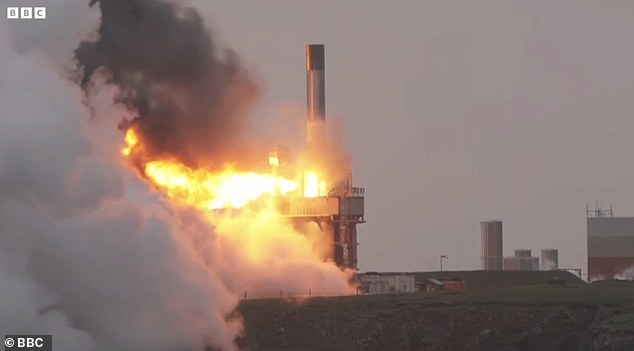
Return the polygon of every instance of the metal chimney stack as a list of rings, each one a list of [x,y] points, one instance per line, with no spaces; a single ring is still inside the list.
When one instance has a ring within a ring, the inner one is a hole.
[[[306,49],[307,92],[307,140],[309,145],[313,145],[320,144],[325,139],[325,48],[323,44],[307,44]]]

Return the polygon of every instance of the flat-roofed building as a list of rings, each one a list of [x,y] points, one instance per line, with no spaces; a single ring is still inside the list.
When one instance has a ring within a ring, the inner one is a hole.
[[[634,217],[590,216],[587,219],[588,274],[588,280],[608,279],[623,275],[627,271],[634,266]]]

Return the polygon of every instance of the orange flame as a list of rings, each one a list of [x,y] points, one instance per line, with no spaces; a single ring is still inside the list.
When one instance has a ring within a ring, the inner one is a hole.
[[[221,209],[226,208],[238,209],[265,195],[282,196],[298,188],[298,184],[292,181],[274,174],[263,174],[252,172],[238,172],[229,167],[217,174],[204,169],[192,169],[177,161],[167,160],[157,160],[146,163],[143,170],[144,175],[155,185],[166,192],[169,197],[176,199],[188,205],[203,209]],[[130,128],[125,133],[126,146],[121,151],[123,155],[130,156],[133,150],[139,144],[139,139],[134,129]],[[276,156],[274,161],[278,162]]]
[[[166,191],[169,196],[182,200],[187,204],[203,209],[240,208],[264,195],[284,195],[297,188],[297,184],[282,177],[277,177],[271,174],[260,174],[252,172],[234,172],[230,167],[217,175],[201,169],[193,170],[179,163],[167,161],[152,161],[145,166],[145,174],[158,186]]]
[[[121,151],[121,153],[125,156],[129,156],[132,152],[133,148],[139,143],[139,140],[134,129],[131,128],[126,131],[125,138],[126,145]]]
[[[270,152],[269,155],[269,165],[272,167],[279,167],[280,165],[279,156],[278,158],[277,152]]]
[[[327,187],[325,181],[315,172],[308,172],[304,174],[303,193],[304,197],[314,197],[325,196],[327,192]]]
[[[292,291],[304,291],[311,288],[323,291],[327,294],[349,294],[355,290],[350,284],[350,271],[341,271],[329,260],[333,242],[316,225],[307,226],[300,231],[283,214],[276,201],[263,201],[255,206],[253,202],[269,196],[285,196],[298,189],[297,195],[302,196],[301,189],[308,196],[322,196],[325,192],[325,178],[311,166],[311,172],[299,174],[297,183],[278,175],[278,171],[283,170],[285,165],[275,151],[269,154],[270,173],[240,172],[229,166],[218,172],[200,168],[191,168],[175,159],[148,159],[149,155],[144,154],[146,149],[134,128],[126,130],[125,145],[120,152],[134,165],[140,168],[141,174],[151,183],[167,195],[171,203],[194,207],[204,214],[203,218],[214,226],[215,239],[225,255],[214,255],[214,265],[227,274],[227,289],[243,288],[254,296],[266,296],[268,289],[288,289]],[[245,210],[227,213],[208,211],[216,209],[241,209]],[[302,271],[301,277],[296,277],[298,269]]]

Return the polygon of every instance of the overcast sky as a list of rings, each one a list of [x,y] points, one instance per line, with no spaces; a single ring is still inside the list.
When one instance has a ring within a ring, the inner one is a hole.
[[[327,112],[342,119],[346,145],[354,156],[355,185],[366,187],[366,224],[359,226],[359,265],[362,270],[437,270],[439,254],[450,256],[445,265],[452,269],[475,269],[480,267],[480,220],[503,219],[505,255],[511,255],[514,248],[559,248],[562,267],[586,267],[585,206],[598,199],[605,205],[613,204],[617,215],[634,217],[634,137],[634,3],[628,0],[510,1],[346,1],[324,0],[317,2],[278,0],[247,2],[226,0],[203,6],[212,24],[226,42],[239,51],[248,63],[255,66],[267,85],[262,115],[290,113],[283,107],[293,103],[302,108],[305,100],[304,43],[326,43]]]

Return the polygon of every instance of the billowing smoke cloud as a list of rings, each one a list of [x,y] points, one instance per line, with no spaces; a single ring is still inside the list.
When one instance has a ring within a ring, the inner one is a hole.
[[[53,334],[54,349],[74,351],[137,350],[203,350],[206,345],[225,350],[233,350],[233,341],[240,328],[239,322],[226,320],[237,302],[211,270],[188,250],[188,236],[178,216],[157,198],[145,184],[126,172],[118,153],[121,140],[112,115],[122,116],[122,112],[103,103],[90,121],[82,101],[85,95],[67,76],[62,67],[67,66],[72,52],[67,52],[65,61],[59,61],[36,44],[25,44],[2,22],[0,28],[0,102],[3,116],[0,120],[0,328],[6,334]],[[104,90],[93,106],[108,100],[108,91]],[[58,29],[64,34],[74,33],[75,28]],[[57,37],[72,40],[72,35]]]
[[[76,57],[84,68],[82,86],[87,90],[94,75],[106,74],[109,81],[119,87],[117,100],[129,108],[135,115],[121,127],[136,126],[151,158],[176,158],[190,166],[222,167],[227,161],[249,163],[245,158],[254,152],[245,152],[248,145],[245,141],[249,124],[246,115],[259,93],[258,87],[233,51],[216,43],[196,10],[161,0],[93,0],[90,4],[98,4],[101,11],[101,22],[96,40],[83,41],[76,51]]]
[[[4,118],[0,118],[0,329],[8,334],[53,334],[54,349],[73,351],[201,350],[235,350],[234,340],[241,332],[241,324],[233,312],[243,291],[253,294],[277,290],[334,294],[349,293],[348,274],[321,260],[313,239],[299,234],[279,217],[264,212],[238,218],[224,218],[212,223],[202,213],[170,203],[166,197],[137,176],[121,156],[122,134],[117,128],[122,119],[135,126],[156,155],[172,156],[191,163],[231,161],[232,146],[241,144],[246,119],[244,114],[258,91],[235,57],[215,47],[196,13],[161,1],[124,0],[99,1],[103,17],[97,42],[83,42],[75,53],[86,72],[80,88],[66,69],[73,64],[73,49],[81,39],[70,34],[89,31],[82,16],[81,31],[74,27],[72,18],[54,28],[42,28],[42,32],[60,31],[44,44],[34,37],[23,38],[0,23],[0,101]]]

